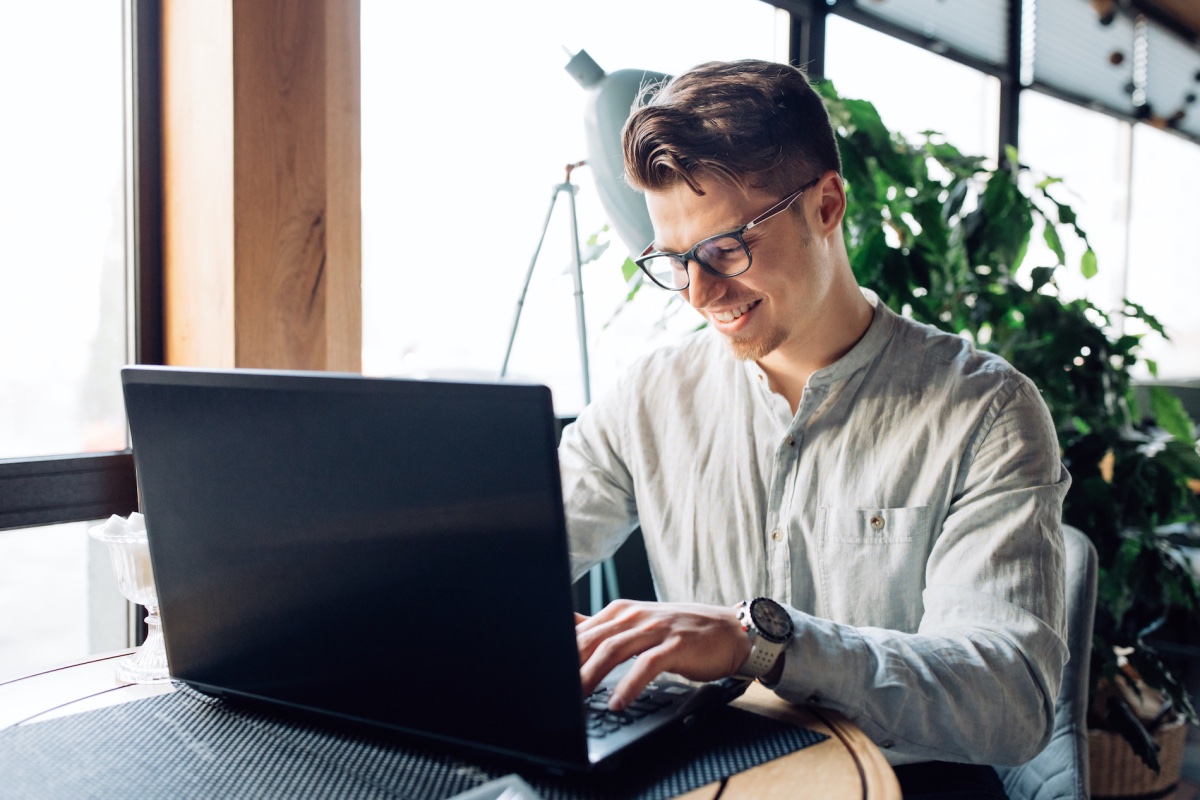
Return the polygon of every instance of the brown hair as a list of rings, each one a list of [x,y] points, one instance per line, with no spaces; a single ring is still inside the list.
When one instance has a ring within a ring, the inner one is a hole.
[[[802,71],[789,65],[757,60],[704,63],[645,94],[625,124],[622,135],[626,181],[640,192],[666,189],[682,179],[696,194],[703,194],[696,175],[703,174],[742,188],[764,189],[783,196],[816,179],[829,170],[841,171],[840,157],[826,108]]]

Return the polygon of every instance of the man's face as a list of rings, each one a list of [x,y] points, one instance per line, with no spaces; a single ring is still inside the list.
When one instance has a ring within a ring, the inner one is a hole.
[[[791,208],[743,234],[753,258],[749,271],[732,278],[718,278],[690,262],[691,285],[681,294],[714,328],[728,339],[737,358],[758,361],[782,347],[800,347],[811,336],[822,300],[829,291],[831,271],[820,256],[824,249],[814,245],[806,219],[810,191],[806,191]],[[742,190],[714,180],[700,181],[705,194],[699,197],[682,181],[665,190],[645,193],[655,235],[654,249],[683,253],[697,242],[712,235],[740,228],[782,198],[757,190]]]

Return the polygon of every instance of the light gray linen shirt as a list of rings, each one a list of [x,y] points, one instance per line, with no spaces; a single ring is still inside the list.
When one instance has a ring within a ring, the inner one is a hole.
[[[708,329],[641,359],[608,396],[589,406],[563,434],[560,457],[574,575],[612,555],[638,523],[642,528],[659,600],[727,605],[767,595],[788,606],[797,628],[776,693],[790,701],[832,707],[857,723],[895,765],[932,759],[1010,765],[1029,759],[1048,742],[1066,649],[1061,503],[1070,483],[1047,408],[1033,384],[1001,358],[977,351],[967,340],[898,316],[864,289],[876,312],[864,337],[841,359],[811,376],[795,415],[755,363],[738,361],[720,334]]]

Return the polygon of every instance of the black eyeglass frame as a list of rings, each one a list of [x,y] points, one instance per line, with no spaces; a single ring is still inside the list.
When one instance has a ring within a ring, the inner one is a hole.
[[[745,232],[765,222],[786,210],[806,191],[819,182],[818,178],[785,197],[749,222],[739,228],[707,237],[696,244],[685,253],[675,253],[653,250],[652,242],[634,262],[654,284],[668,291],[682,291],[690,287],[691,276],[687,268],[688,262],[695,262],[706,272],[718,278],[730,278],[739,276],[749,270],[753,261],[753,255],[743,236]],[[722,238],[734,238],[746,254],[746,266],[737,272],[723,273],[706,264],[699,254],[700,249],[706,244]],[[656,279],[646,265],[652,258],[666,257],[682,263],[684,267],[683,271],[688,277],[687,283],[680,287],[667,286]]]

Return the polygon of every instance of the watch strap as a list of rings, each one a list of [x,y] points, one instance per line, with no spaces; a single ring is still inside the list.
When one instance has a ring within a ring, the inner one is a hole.
[[[774,642],[760,635],[750,615],[750,601],[742,601],[737,607],[739,621],[743,630],[749,636],[751,643],[751,654],[736,673],[741,676],[757,679],[768,674],[775,665],[788,642]]]

